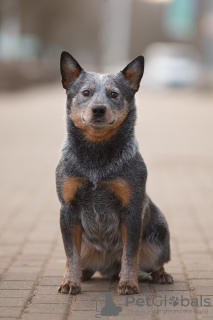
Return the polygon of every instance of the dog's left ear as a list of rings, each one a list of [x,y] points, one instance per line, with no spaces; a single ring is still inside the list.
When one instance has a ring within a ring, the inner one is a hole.
[[[138,91],[140,84],[144,71],[144,58],[143,56],[139,56],[136,58],[131,62],[122,70],[122,74],[124,75],[126,80],[131,87],[136,91]]]
[[[61,73],[62,79],[62,84],[65,89],[67,89],[67,87],[75,81],[83,70],[76,60],[68,53],[69,52],[64,51],[61,53],[60,66]]]

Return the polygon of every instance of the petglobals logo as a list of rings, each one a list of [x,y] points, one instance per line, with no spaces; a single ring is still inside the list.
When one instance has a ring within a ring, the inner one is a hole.
[[[211,303],[210,298],[206,298],[206,297],[201,295],[196,298],[187,298],[182,295],[180,297],[174,296],[173,296],[169,298],[165,295],[163,296],[157,295],[153,297],[147,296],[138,297],[132,296],[126,296],[126,306],[135,305],[139,307],[148,306],[156,306],[158,307],[171,305],[174,307],[178,306],[185,307],[191,306],[193,307],[197,306],[198,307],[210,307]]]

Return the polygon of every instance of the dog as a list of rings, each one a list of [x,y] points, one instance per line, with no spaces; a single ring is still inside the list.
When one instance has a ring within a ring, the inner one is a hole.
[[[135,94],[139,88],[144,69],[144,56],[139,56],[131,62],[118,74],[102,74],[86,72],[70,54],[64,51],[61,55],[60,65],[63,87],[66,91],[67,97],[66,110],[67,138],[62,150],[62,156],[56,170],[56,183],[57,193],[61,204],[60,219],[60,225],[66,257],[66,268],[63,280],[58,291],[64,293],[77,294],[81,292],[81,281],[88,279],[97,271],[107,278],[119,277],[118,294],[139,294],[138,278],[145,273],[154,283],[164,283],[169,284],[173,282],[172,276],[164,271],[164,264],[170,260],[170,237],[168,225],[163,214],[151,200],[146,192],[147,169],[142,157],[139,152],[134,132],[136,117]]]

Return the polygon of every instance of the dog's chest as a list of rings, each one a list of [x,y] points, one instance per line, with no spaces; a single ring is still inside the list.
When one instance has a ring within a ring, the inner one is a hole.
[[[81,218],[83,229],[84,229],[83,236],[84,241],[88,242],[89,244],[99,250],[119,250],[122,246],[120,227],[120,205],[114,194],[105,186],[102,186],[95,189],[86,190],[88,191],[84,195],[84,199],[81,211]]]

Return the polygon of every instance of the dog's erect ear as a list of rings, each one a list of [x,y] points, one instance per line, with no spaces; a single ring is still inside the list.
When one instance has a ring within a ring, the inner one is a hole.
[[[141,80],[143,75],[144,69],[144,58],[143,56],[139,56],[136,58],[125,67],[122,71],[123,75],[124,75],[126,80],[132,88],[136,91],[138,91],[140,83]]]
[[[83,69],[81,67],[78,63],[68,52],[64,51],[61,54],[60,64],[60,68],[62,77],[62,84],[65,89],[73,82],[76,80]]]

